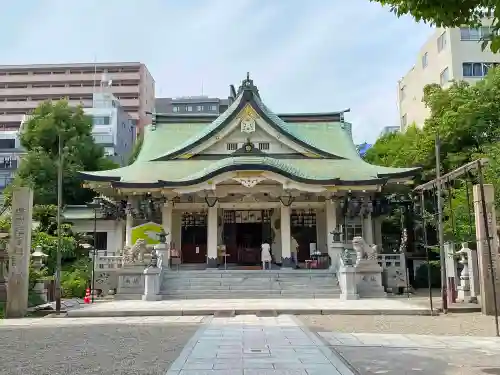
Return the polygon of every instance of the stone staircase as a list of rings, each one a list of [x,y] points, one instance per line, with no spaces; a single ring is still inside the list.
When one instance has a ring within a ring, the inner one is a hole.
[[[327,270],[285,270],[228,270],[178,271],[172,270],[164,271],[161,287],[161,293],[164,299],[229,299],[298,298],[338,298],[341,293],[336,277]]]

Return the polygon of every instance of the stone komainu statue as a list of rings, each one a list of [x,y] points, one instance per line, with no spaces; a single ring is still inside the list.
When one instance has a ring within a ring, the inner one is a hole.
[[[376,245],[369,246],[366,242],[362,237],[354,237],[352,241],[353,247],[356,252],[357,258],[357,262],[363,259],[374,260],[376,261],[378,253]]]
[[[127,246],[123,248],[123,264],[129,264],[140,263],[144,261],[144,256],[147,250],[147,242],[143,239],[138,239],[135,244],[131,247]]]

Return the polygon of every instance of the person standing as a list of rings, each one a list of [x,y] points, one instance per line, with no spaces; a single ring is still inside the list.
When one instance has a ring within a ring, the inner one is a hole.
[[[266,270],[266,263],[268,266],[270,270],[271,268],[272,257],[271,254],[269,241],[264,241],[261,246],[261,255],[262,269]]]

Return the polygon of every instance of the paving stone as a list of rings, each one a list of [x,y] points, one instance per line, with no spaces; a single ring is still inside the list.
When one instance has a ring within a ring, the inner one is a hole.
[[[297,324],[291,316],[268,317],[246,316],[237,316],[230,318],[213,318],[207,328],[201,329],[191,350],[183,361],[179,358],[179,363],[175,362],[172,368],[168,371],[166,375],[191,375],[208,374],[217,375],[226,373],[248,375],[352,375],[352,372],[339,372],[333,362],[341,363],[341,360],[333,355],[321,340],[313,339],[311,333]],[[330,356],[325,355],[326,351]]]

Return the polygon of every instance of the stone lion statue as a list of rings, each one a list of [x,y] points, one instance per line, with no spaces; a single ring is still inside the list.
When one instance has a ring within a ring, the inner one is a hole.
[[[123,252],[123,264],[129,264],[140,263],[144,261],[144,256],[147,250],[147,242],[143,239],[138,239],[134,245],[130,247],[128,246],[124,247]]]
[[[366,242],[362,237],[354,237],[352,241],[353,247],[356,252],[357,258],[356,263],[363,259],[372,260],[377,260],[378,250],[376,245],[369,246]]]

